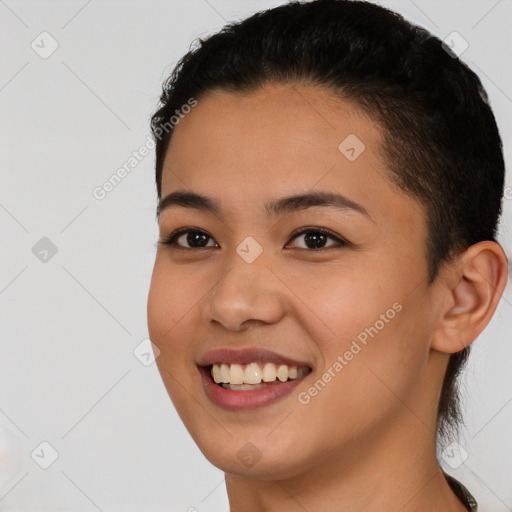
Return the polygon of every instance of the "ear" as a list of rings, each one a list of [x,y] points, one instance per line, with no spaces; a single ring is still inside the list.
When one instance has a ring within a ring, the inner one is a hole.
[[[440,313],[438,325],[433,337],[431,347],[436,350],[446,353],[455,353],[463,349],[474,341],[488,324],[494,314],[507,282],[508,272],[508,265],[506,256],[502,248],[498,243],[490,241],[483,241],[471,246],[453,261],[443,267],[442,273],[440,297],[444,298]]]

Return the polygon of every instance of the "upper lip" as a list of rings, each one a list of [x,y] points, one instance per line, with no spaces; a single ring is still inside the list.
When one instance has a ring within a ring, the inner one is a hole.
[[[197,364],[200,366],[208,366],[215,363],[223,363],[230,364],[234,363],[243,364],[249,364],[254,362],[263,363],[270,363],[301,367],[312,367],[309,363],[303,361],[299,361],[289,357],[261,348],[254,348],[236,349],[222,348],[210,351],[201,356]]]

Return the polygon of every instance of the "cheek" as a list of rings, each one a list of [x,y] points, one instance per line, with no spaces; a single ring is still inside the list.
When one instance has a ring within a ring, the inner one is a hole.
[[[356,272],[349,269],[340,269],[332,268],[324,273],[317,273],[314,285],[310,282],[303,282],[301,289],[296,288],[297,295],[304,297],[304,301],[312,313],[322,321],[322,330],[316,336],[311,332],[313,339],[322,345],[322,350],[331,355],[333,349],[337,354],[348,349],[351,341],[360,335],[361,341],[364,341],[366,329],[370,329],[374,332],[373,326],[377,321],[377,328],[379,332],[387,327],[398,313],[392,308],[398,294],[386,283],[379,283],[376,275],[367,275],[363,272]],[[380,318],[384,314],[384,321]]]
[[[410,387],[425,361],[428,354],[428,336],[420,337],[424,320],[418,298],[404,292],[403,280],[385,279],[385,272],[376,272],[372,275],[363,273],[333,279],[335,271],[327,281],[317,281],[317,286],[305,289],[297,294],[307,297],[308,305],[323,322],[309,323],[309,336],[318,344],[322,354],[322,364],[317,370],[317,375],[322,381],[312,393],[319,409],[329,408],[329,404],[337,404],[334,415],[341,421],[347,409],[354,415],[369,421],[371,416],[385,414],[386,410],[400,404],[395,395],[406,396]]]
[[[189,332],[187,337],[186,326],[187,312],[191,312],[191,308],[194,303],[187,293],[187,287],[183,286],[183,274],[171,270],[156,262],[152,277],[148,295],[147,312],[147,318],[149,337],[161,352],[156,359],[156,365],[169,396],[176,410],[185,424],[189,423],[186,414],[187,409],[186,399],[187,395],[184,391],[184,385],[188,387],[190,392],[195,394],[188,383],[197,379],[197,375],[191,375],[197,370],[188,363],[190,356],[190,347],[187,340],[193,339],[193,333]]]
[[[153,272],[148,295],[147,308],[147,321],[150,340],[159,348],[160,352],[156,362],[168,392],[174,402],[180,387],[179,383],[191,379],[190,373],[197,370],[191,363],[192,359],[189,340],[194,340],[194,333],[187,320],[194,312],[201,298],[200,291],[191,283],[187,273],[175,268],[169,268],[157,260]],[[194,373],[194,378],[198,377]]]
[[[359,440],[372,437],[387,425],[391,425],[404,410],[404,403],[414,409],[414,389],[421,371],[422,360],[414,350],[408,353],[401,348],[400,339],[402,332],[400,312],[386,326],[379,330],[380,322],[376,328],[374,320],[369,327],[346,328],[338,338],[328,347],[324,347],[324,367],[317,372],[316,380],[309,383],[309,387],[299,390],[303,393],[300,397],[301,421],[309,424],[308,431],[325,432],[323,437],[316,435],[309,441],[315,446],[315,450],[328,456],[334,446],[348,450],[352,446],[360,446]],[[359,325],[365,325],[364,319],[358,318]]]
[[[157,256],[154,267],[148,294],[147,311],[148,329],[152,340],[161,342],[171,340],[184,324],[184,320],[199,302],[203,292],[194,282],[194,273],[183,269],[178,266],[166,264],[162,257]]]

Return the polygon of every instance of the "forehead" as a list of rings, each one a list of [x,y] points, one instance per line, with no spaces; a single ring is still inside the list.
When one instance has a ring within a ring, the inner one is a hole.
[[[380,208],[380,215],[389,216],[392,210],[401,207],[400,200],[417,209],[414,201],[398,192],[389,177],[389,172],[382,154],[383,135],[380,126],[361,111],[354,102],[342,99],[327,88],[294,84],[269,84],[258,90],[243,94],[217,90],[209,92],[197,99],[198,103],[176,126],[165,158],[162,176],[162,197],[174,190],[187,189],[206,195],[219,197],[232,205],[237,204],[241,207],[264,197],[276,197],[314,190],[337,191],[366,206],[369,212]]]
[[[178,123],[172,136],[169,150],[176,146],[206,143],[213,150],[218,144],[231,143],[229,155],[235,152],[239,149],[245,151],[252,150],[256,152],[261,148],[285,151],[293,144],[298,151],[305,144],[310,147],[303,147],[303,154],[314,148],[331,148],[330,154],[338,156],[338,144],[343,136],[356,132],[360,139],[365,139],[372,145],[381,142],[380,127],[365,115],[353,101],[343,99],[324,87],[293,84],[280,84],[272,83],[250,93],[230,92],[219,90],[210,91],[199,97],[197,106]],[[193,141],[189,139],[191,135],[197,138]]]
[[[368,118],[351,102],[337,98],[332,91],[319,87],[290,84],[269,84],[258,90],[244,94],[217,90],[208,92],[199,98],[197,105],[176,126],[171,138],[164,167],[174,170],[182,166],[193,167],[195,171],[231,166],[242,172],[246,170],[257,171],[262,178],[266,170],[279,170],[283,176],[291,172],[297,177],[310,175],[307,171],[336,164],[354,168],[358,167],[355,160],[348,166],[349,160],[340,152],[339,145],[348,137],[357,143],[356,151],[360,152],[364,146],[361,160],[369,161],[369,155],[379,150],[381,143],[380,128]],[[164,172],[163,179],[170,177]],[[293,173],[294,168],[301,173]]]

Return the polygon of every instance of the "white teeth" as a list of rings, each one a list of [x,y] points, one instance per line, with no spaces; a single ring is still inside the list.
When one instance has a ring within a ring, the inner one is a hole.
[[[214,380],[214,382],[218,383],[223,382],[221,375],[221,368],[217,365],[213,365],[211,373]]]
[[[249,384],[260,384],[262,376],[262,371],[257,363],[251,363],[246,365],[244,373],[244,383]]]
[[[266,384],[260,384],[262,383],[258,384],[242,384],[238,385],[224,384],[223,388],[227,389],[239,391],[243,391],[259,389],[263,388],[267,386]]]
[[[224,388],[233,389],[228,385],[235,385],[237,390],[254,389],[258,389],[267,385],[263,383],[269,383],[277,381],[284,382],[288,380],[293,380],[306,375],[309,371],[308,367],[297,368],[297,366],[277,365],[270,363],[261,364],[254,362],[243,366],[239,364],[228,364],[224,363],[212,365],[211,372],[214,382],[226,384]]]
[[[288,380],[288,366],[284,365],[280,365],[278,368],[277,373],[277,378],[282,382],[286,382],[284,381]]]
[[[231,364],[230,367],[230,372],[229,383],[234,384],[243,384],[244,382],[244,370],[243,370],[241,365],[239,364]]]
[[[228,383],[230,382],[230,366],[224,363],[225,364],[221,364],[220,368],[219,377],[219,381],[215,382]]]
[[[265,382],[272,382],[276,380],[277,376],[275,365],[272,363],[266,363],[263,368],[262,375],[262,380]]]

